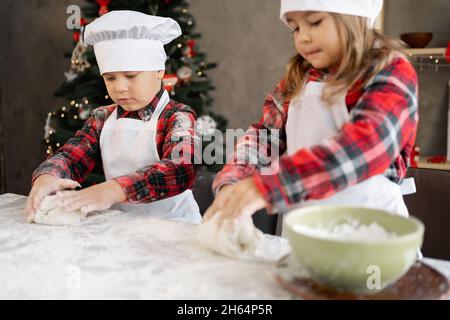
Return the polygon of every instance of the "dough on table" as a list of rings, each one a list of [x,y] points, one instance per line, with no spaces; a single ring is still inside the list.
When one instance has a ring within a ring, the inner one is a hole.
[[[46,196],[42,201],[39,208],[36,212],[34,218],[34,222],[38,224],[53,225],[73,225],[79,224],[86,218],[86,214],[78,210],[67,212],[57,205],[57,196],[55,195],[53,196]]]
[[[198,233],[196,239],[200,244],[211,250],[232,258],[240,260],[253,261],[276,261],[290,252],[290,248],[286,239],[264,234],[258,229],[254,225],[251,217],[246,218],[242,221],[235,224],[230,220],[224,219],[220,225],[218,222],[218,214],[215,214],[210,220],[202,224],[198,228]]]

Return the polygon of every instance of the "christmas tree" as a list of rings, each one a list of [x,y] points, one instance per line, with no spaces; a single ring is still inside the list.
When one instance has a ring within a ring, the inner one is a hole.
[[[212,135],[216,129],[222,131],[226,128],[226,119],[211,110],[213,101],[210,92],[215,89],[206,71],[217,66],[215,63],[207,63],[205,53],[199,51],[196,41],[201,35],[195,32],[195,21],[188,9],[188,0],[86,0],[86,4],[81,8],[82,16],[80,23],[81,29],[72,31],[74,50],[65,55],[71,58],[71,66],[69,71],[65,72],[66,79],[55,92],[55,96],[64,97],[65,103],[56,110],[48,113],[46,118],[44,139],[47,146],[47,154],[51,154],[75,134],[76,130],[80,129],[95,108],[114,103],[109,97],[102,77],[100,76],[93,49],[83,44],[81,34],[85,25],[111,10],[132,10],[154,15],[172,18],[178,22],[184,34],[164,47],[168,57],[166,64],[166,73],[163,80],[164,87],[169,93],[172,99],[190,106],[194,108],[198,117],[196,128],[197,133],[204,135]],[[103,171],[97,166],[87,179],[85,186],[104,181]],[[209,171],[217,171],[222,165],[205,165]],[[203,148],[208,144],[203,141]]]

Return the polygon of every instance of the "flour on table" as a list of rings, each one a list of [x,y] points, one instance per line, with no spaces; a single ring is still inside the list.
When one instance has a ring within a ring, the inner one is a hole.
[[[79,210],[67,212],[57,205],[57,196],[46,196],[42,201],[40,207],[36,212],[34,218],[34,222],[38,224],[53,225],[70,225],[79,224],[85,219],[86,215]]]
[[[264,234],[258,229],[254,225],[251,217],[247,218],[239,223],[234,224],[231,220],[224,219],[221,224],[218,221],[218,213],[208,221],[198,227],[197,242],[211,250],[232,258],[240,260],[255,261],[276,261],[290,252],[290,248],[286,239],[281,239],[282,244],[280,246],[280,238]]]

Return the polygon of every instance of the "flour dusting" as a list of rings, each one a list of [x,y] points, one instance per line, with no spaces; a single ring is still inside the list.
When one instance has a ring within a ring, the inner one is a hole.
[[[397,237],[397,233],[390,232],[376,222],[373,222],[368,225],[361,224],[358,220],[352,219],[348,219],[346,222],[329,227],[325,227],[320,224],[316,227],[313,227],[302,224],[294,224],[293,229],[297,232],[309,236],[333,240],[357,241],[368,242],[373,242],[391,239]]]

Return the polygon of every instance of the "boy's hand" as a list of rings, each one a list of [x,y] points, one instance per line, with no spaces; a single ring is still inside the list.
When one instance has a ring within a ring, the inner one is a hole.
[[[237,221],[246,216],[251,216],[260,209],[266,207],[266,202],[258,189],[255,185],[252,178],[247,178],[233,185],[224,187],[219,192],[215,200],[205,213],[203,221],[205,222],[211,218],[215,214],[219,214],[219,223],[224,219],[236,220]]]
[[[31,223],[34,219],[34,215],[39,207],[44,197],[53,193],[60,190],[69,189],[67,188],[73,189],[77,187],[81,187],[78,182],[68,179],[62,179],[49,174],[43,174],[37,178],[34,182],[25,206],[25,210],[27,222]]]
[[[110,208],[113,204],[125,201],[127,198],[124,192],[118,183],[114,180],[110,180],[87,188],[79,191],[61,191],[57,192],[61,207],[67,211],[81,210],[82,212],[86,214],[92,211],[99,210],[104,210]]]

